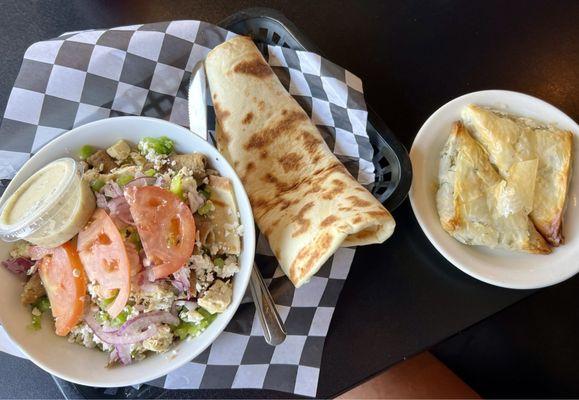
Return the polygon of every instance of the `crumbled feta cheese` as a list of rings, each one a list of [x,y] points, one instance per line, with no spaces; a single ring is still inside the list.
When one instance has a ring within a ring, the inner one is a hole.
[[[194,309],[189,310],[185,309],[180,312],[179,317],[182,320],[189,323],[193,323],[195,324],[200,322],[204,318],[203,315]]]
[[[192,177],[194,172],[193,169],[190,168],[186,166],[183,166],[179,171],[178,173],[186,177]],[[172,163],[176,163],[175,159],[174,161],[173,159]],[[174,165],[176,164],[171,164]]]
[[[148,142],[141,143],[141,149],[145,159],[153,164],[153,168],[158,171],[165,165],[169,162],[168,156],[164,154],[160,154],[156,153],[154,149],[150,147]]]
[[[112,350],[112,346],[106,343],[101,341],[94,333],[90,327],[86,323],[82,322],[74,327],[72,329],[68,336],[68,341],[71,343],[76,343],[84,346],[90,348],[99,347],[104,351],[108,351]]]
[[[242,225],[237,221],[236,221],[232,223],[226,223],[222,226],[224,226],[224,236],[227,237],[231,234],[233,234],[237,236],[243,236],[243,225]]]
[[[239,267],[237,259],[235,256],[230,255],[225,259],[223,267],[217,268],[217,276],[220,278],[228,278],[234,276],[235,273],[239,272]]]
[[[171,329],[168,325],[161,325],[153,336],[143,341],[142,345],[145,350],[147,350],[160,353],[166,351],[171,345],[173,341],[173,335]]]
[[[221,280],[216,280],[214,284],[208,289],[202,297],[198,299],[198,304],[212,314],[223,312],[231,302],[232,294],[232,286],[230,282],[226,283]]]
[[[171,286],[165,282],[160,282],[156,283],[149,283],[144,287],[137,287],[131,294],[130,300],[132,300],[138,305],[142,306],[144,312],[160,310],[170,310],[172,304],[175,299],[175,294],[171,288]]]
[[[210,257],[206,255],[193,255],[190,259],[190,266],[194,269],[197,279],[196,284],[196,288],[198,292],[202,292],[208,288],[215,278],[214,274],[215,266],[212,261]]]
[[[92,283],[88,283],[87,287],[89,295],[91,296],[91,298],[95,299],[99,298],[100,292],[100,287],[98,284]]]

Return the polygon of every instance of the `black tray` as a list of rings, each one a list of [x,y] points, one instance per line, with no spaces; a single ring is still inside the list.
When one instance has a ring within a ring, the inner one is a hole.
[[[377,114],[367,104],[368,114],[367,134],[374,149],[373,162],[375,166],[376,179],[372,189],[374,196],[388,209],[392,211],[404,201],[410,188],[412,177],[412,169],[407,151]],[[259,46],[278,45],[298,50],[305,50],[314,52],[323,56],[323,52],[315,45],[290,21],[282,14],[276,10],[265,8],[250,8],[238,12],[218,23],[221,27],[239,34],[251,36]],[[159,398],[183,398],[190,397],[187,390],[169,390],[142,384],[140,388],[127,387],[115,388],[95,388],[74,384],[55,377],[56,383],[67,399],[98,398],[102,399]]]

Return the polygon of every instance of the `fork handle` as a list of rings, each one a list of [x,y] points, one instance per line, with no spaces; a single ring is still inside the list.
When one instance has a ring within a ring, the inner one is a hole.
[[[250,282],[250,287],[257,313],[263,329],[265,341],[272,346],[280,345],[286,338],[286,333],[284,324],[276,309],[275,305],[270,293],[256,264],[254,262],[252,270]]]

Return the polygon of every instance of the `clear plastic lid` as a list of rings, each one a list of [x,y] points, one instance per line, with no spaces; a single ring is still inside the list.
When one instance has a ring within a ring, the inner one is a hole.
[[[71,158],[61,158],[45,166],[30,177],[9,196],[5,198],[0,206],[0,237],[5,241],[15,241],[26,238],[48,223],[55,224],[51,217],[57,214],[65,204],[64,199],[69,195],[75,195],[80,183],[81,173],[76,161]]]

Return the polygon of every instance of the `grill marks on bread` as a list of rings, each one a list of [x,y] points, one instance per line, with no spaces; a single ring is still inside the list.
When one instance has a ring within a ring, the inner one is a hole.
[[[292,263],[289,269],[290,273],[290,278],[295,281],[301,274],[301,269],[306,269],[318,261],[321,256],[325,253],[327,248],[331,246],[333,238],[333,234],[326,232],[316,238],[316,239],[312,245],[302,248],[298,253],[295,259]]]
[[[267,127],[251,135],[248,141],[244,145],[244,149],[248,151],[256,149],[261,150],[273,144],[278,136],[282,134],[287,134],[293,130],[300,122],[304,122],[308,120],[307,114],[300,110],[284,114],[281,119],[274,123],[271,127]]]
[[[273,74],[273,72],[269,66],[264,61],[261,57],[255,57],[249,60],[245,60],[238,62],[233,68],[233,72],[237,73],[249,75],[261,79],[266,78]]]
[[[300,170],[303,166],[302,162],[303,156],[299,154],[294,152],[290,152],[278,158],[278,161],[281,165],[285,173],[295,170]]]

